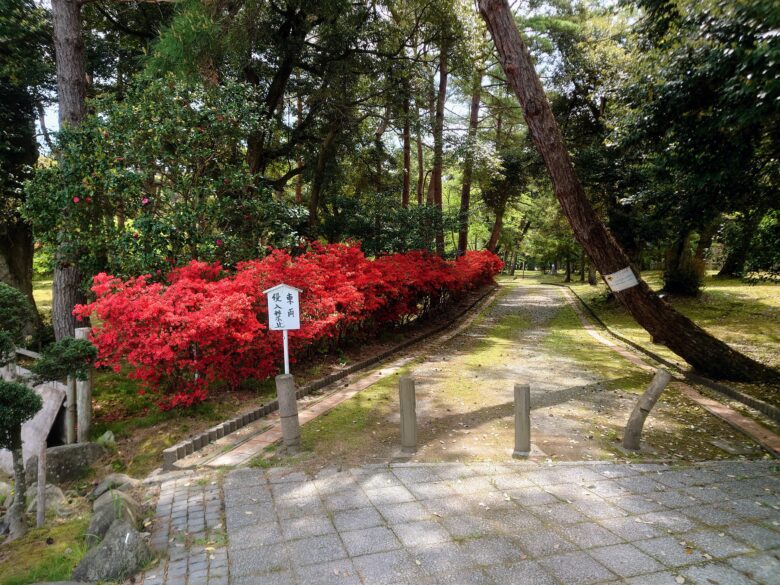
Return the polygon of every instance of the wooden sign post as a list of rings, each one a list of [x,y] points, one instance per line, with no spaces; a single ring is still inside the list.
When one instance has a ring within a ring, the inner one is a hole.
[[[267,295],[269,323],[269,330],[281,330],[283,334],[284,373],[289,374],[288,330],[295,330],[300,329],[300,316],[299,297],[300,289],[284,284],[280,284],[262,292]]]

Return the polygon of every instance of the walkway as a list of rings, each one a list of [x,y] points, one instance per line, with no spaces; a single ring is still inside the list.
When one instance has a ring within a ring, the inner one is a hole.
[[[576,463],[549,465],[530,463],[486,464],[404,464],[368,466],[345,471],[324,470],[315,478],[281,469],[238,469],[227,474],[222,487],[225,528],[214,520],[212,503],[219,474],[173,480],[163,484],[154,535],[156,543],[169,546],[172,560],[148,572],[144,585],[244,585],[523,584],[563,584],[628,583],[636,585],[689,583],[707,585],[780,583],[780,484],[776,462],[720,462],[683,466]]]

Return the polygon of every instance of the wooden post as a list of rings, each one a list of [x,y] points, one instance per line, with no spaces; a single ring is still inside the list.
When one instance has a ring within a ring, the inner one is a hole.
[[[46,440],[44,439],[38,458],[37,488],[36,515],[36,526],[39,528],[44,527],[46,506],[45,500],[46,486],[46,457],[47,447]]]
[[[76,379],[69,375],[66,382],[66,414],[65,418],[66,430],[66,443],[71,444],[76,443],[77,438],[76,431],[77,414],[76,399]]]
[[[91,430],[92,414],[92,397],[93,375],[93,368],[90,368],[87,379],[83,381],[79,380],[76,383],[76,389],[77,421],[78,425],[77,438],[79,443],[88,442]],[[90,330],[89,326],[75,329],[75,339],[87,339]]]
[[[631,450],[640,450],[641,435],[645,421],[663,391],[672,378],[671,373],[659,367],[650,385],[638,401],[632,412],[625,429],[623,441],[623,448]]]
[[[513,458],[525,458],[529,456],[531,451],[530,438],[530,384],[516,384],[514,388],[515,428],[515,443],[514,450],[512,454]]]
[[[416,424],[416,411],[415,384],[413,379],[408,376],[402,376],[399,380],[400,422],[402,452],[407,453],[415,453],[417,441]]]

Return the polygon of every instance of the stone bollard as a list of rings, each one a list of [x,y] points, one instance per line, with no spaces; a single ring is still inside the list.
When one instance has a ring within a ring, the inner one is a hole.
[[[78,426],[77,437],[79,443],[89,442],[93,414],[92,405],[93,368],[90,368],[88,375],[87,380],[78,380],[76,383],[76,394],[77,422]],[[90,331],[89,327],[75,328],[75,339],[87,339]]]
[[[531,449],[530,438],[530,384],[516,384],[514,388],[515,424],[515,446],[512,455],[513,458],[527,458],[530,454]]]
[[[296,391],[294,377],[289,374],[281,374],[275,378],[282,430],[283,442],[284,446],[290,450],[296,450],[300,445],[300,430],[296,397]]]
[[[417,440],[416,425],[416,409],[415,386],[414,380],[410,377],[402,375],[399,379],[400,422],[402,451],[405,453],[415,453]]]

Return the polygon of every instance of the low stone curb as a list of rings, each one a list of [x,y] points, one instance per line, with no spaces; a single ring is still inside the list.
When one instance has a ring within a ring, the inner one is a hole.
[[[659,355],[614,331],[602,321],[589,305],[570,287],[565,285],[550,283],[554,285],[567,288],[577,299],[596,323],[608,333],[622,342],[643,353],[654,360],[675,371],[683,376],[689,381],[703,385],[718,393],[722,394],[762,413],[776,422],[780,422],[780,408],[774,406],[761,400],[741,392],[733,388],[700,375],[696,373],[683,370],[678,366]]]
[[[175,462],[188,456],[215,441],[269,414],[278,410],[278,400],[270,402],[209,429],[194,437],[185,440],[163,451],[163,471],[170,471],[175,469]],[[315,381],[297,390],[295,396],[299,399],[357,372],[366,369],[383,361],[395,354],[413,345],[429,338],[453,326],[454,322],[470,311],[496,290],[497,286],[490,286],[486,292],[453,317],[451,322],[443,324],[430,331],[405,341],[377,355],[357,363],[341,371]]]

